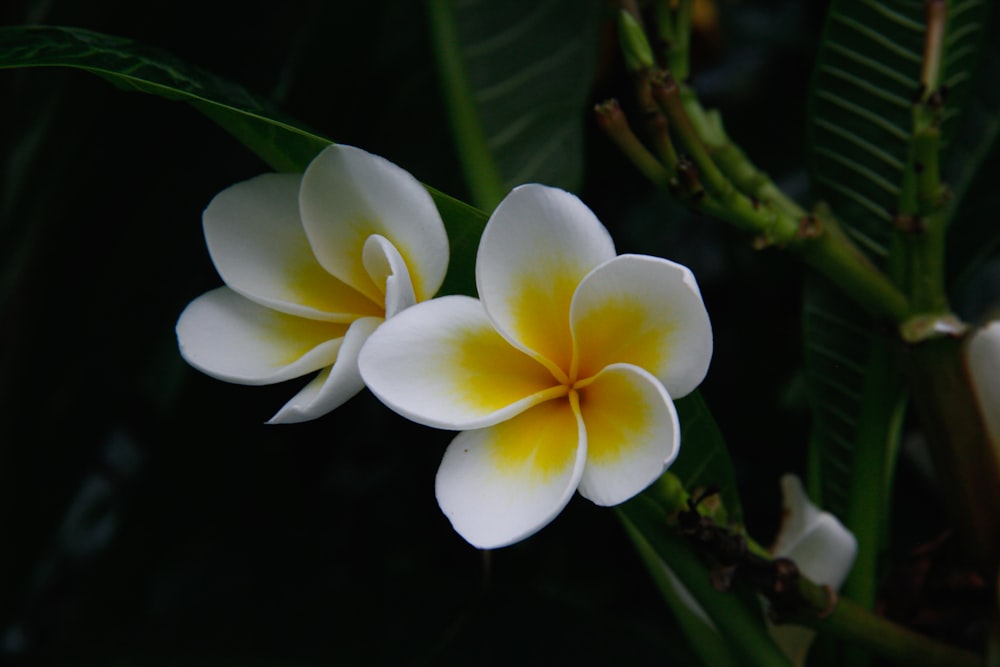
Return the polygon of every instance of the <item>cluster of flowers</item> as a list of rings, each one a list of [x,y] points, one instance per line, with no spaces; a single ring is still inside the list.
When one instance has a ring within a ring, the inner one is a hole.
[[[418,423],[459,432],[445,452],[436,480],[437,501],[459,534],[480,549],[505,546],[533,534],[560,513],[575,491],[599,505],[613,505],[631,498],[657,479],[678,454],[680,435],[673,400],[693,390],[706,375],[713,348],[710,322],[693,274],[684,266],[654,256],[617,255],[609,233],[574,194],[537,184],[515,188],[494,211],[482,235],[475,270],[479,299],[462,296],[434,297],[446,275],[449,249],[445,228],[430,195],[414,177],[386,160],[351,146],[330,146],[301,175],[267,174],[233,186],[216,196],[203,214],[209,255],[226,285],[196,298],[183,312],[176,327],[181,353],[190,364],[215,378],[245,384],[270,384],[318,371],[317,376],[276,413],[271,423],[309,420],[328,413],[366,386],[388,407]]]

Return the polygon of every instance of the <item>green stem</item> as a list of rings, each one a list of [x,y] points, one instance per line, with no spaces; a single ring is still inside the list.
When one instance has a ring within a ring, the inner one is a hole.
[[[733,191],[732,185],[711,158],[699,134],[686,111],[680,98],[680,90],[674,78],[668,74],[658,77],[653,77],[650,83],[653,99],[667,117],[684,150],[698,168],[700,177],[709,193],[717,198],[725,200]]]
[[[770,636],[760,616],[759,610],[750,608],[733,592],[719,592],[712,587],[705,567],[684,540],[667,527],[661,510],[654,501],[642,495],[616,508],[623,521],[641,535],[663,563],[670,568],[685,585],[697,603],[712,621],[721,636],[742,659],[741,665],[748,667],[792,667],[790,663]],[[752,595],[749,600],[756,601]]]
[[[762,245],[779,245],[797,251],[807,263],[821,271],[878,319],[901,323],[909,311],[906,298],[847,236],[833,218],[827,214],[819,221],[795,217],[787,209],[798,210],[796,205],[785,203],[779,207],[749,197],[734,186],[724,172],[720,169],[704,144],[681,99],[679,87],[673,79],[666,77],[652,81],[652,96],[667,117],[679,141],[698,170],[698,175],[706,190],[708,203],[716,203],[719,217],[735,225],[759,235]]]
[[[643,535],[628,519],[623,513],[619,512],[618,516],[650,575],[681,628],[690,645],[706,667],[738,667],[739,663],[729,643],[723,639],[709,619],[705,618],[692,608],[689,592],[681,589],[682,584],[673,572],[669,570]]]
[[[949,307],[945,286],[944,258],[945,254],[946,208],[939,173],[940,131],[936,121],[917,120],[921,125],[913,139],[913,145],[916,192],[916,209],[911,220],[911,228],[907,230],[909,265],[909,290],[914,311],[922,313],[948,312]],[[918,110],[916,115],[924,115]]]
[[[686,82],[690,76],[690,45],[693,9],[693,0],[679,0],[676,12],[675,21],[674,43],[668,54],[668,65],[674,77],[679,81]]]
[[[909,305],[905,296],[871,260],[849,238],[836,220],[823,209],[817,209],[815,219],[820,228],[814,235],[807,231],[798,237],[796,247],[806,262],[821,272],[876,319],[893,322],[902,322],[909,314]]]
[[[945,29],[947,24],[948,0],[926,0],[925,9],[925,18],[926,26],[921,77],[924,101],[933,95],[940,81],[943,59]]]
[[[712,588],[708,571],[691,543],[683,539],[668,525],[666,512],[680,504],[684,494],[670,484],[656,492],[656,501],[646,493],[617,507],[617,512],[645,559],[655,557],[681,581],[699,607],[711,620],[722,640],[730,642],[732,649],[743,658],[745,665],[789,665],[788,660],[776,645],[756,612],[747,608],[745,600],[754,600],[755,596],[744,597],[735,590],[720,592]],[[928,638],[877,615],[848,599],[838,599],[829,587],[819,585],[799,574],[790,589],[762,589],[761,593],[780,594],[780,610],[784,620],[831,634],[852,645],[860,645],[881,656],[910,667],[983,667],[984,660],[975,654]],[[657,501],[666,501],[669,507],[664,507]],[[693,611],[689,601],[684,604]]]
[[[497,166],[492,158],[493,152],[488,145],[466,71],[454,17],[449,0],[430,0],[427,5],[429,20],[439,74],[460,160],[473,201],[478,208],[489,211],[493,210],[507,193]]]
[[[851,471],[849,498],[845,524],[858,541],[858,554],[843,592],[855,602],[868,610],[875,609],[878,578],[878,561],[884,547],[884,521],[890,510],[891,486],[891,472],[894,468],[896,445],[899,438],[904,404],[898,369],[889,340],[876,336],[871,347],[866,381],[857,428]]]
[[[893,346],[888,338],[875,334],[871,339],[865,377],[853,447],[845,525],[856,538],[858,547],[856,558],[842,592],[855,603],[866,610],[874,610],[877,598],[881,558],[886,547],[887,523],[891,508],[892,481],[906,401]],[[856,667],[863,667],[870,663],[870,653],[855,643],[845,647],[846,664]]]
[[[659,187],[665,187],[669,184],[670,176],[667,170],[645,147],[634,134],[617,100],[611,99],[595,106],[595,114],[599,126],[612,140],[621,151],[646,178]]]
[[[983,658],[971,652],[938,642],[874,614],[848,599],[842,598],[833,602],[829,590],[801,577],[799,583],[799,595],[813,609],[815,613],[797,616],[795,622],[811,627],[821,632],[826,632],[843,640],[862,645],[874,652],[900,665],[911,667],[984,667],[985,662]]]
[[[949,312],[944,268],[946,209],[945,189],[940,180],[941,123],[943,116],[943,100],[939,87],[945,51],[948,4],[947,0],[927,0],[921,99],[913,107],[913,125],[909,154],[900,201],[900,215],[897,221],[906,270],[905,283],[912,306],[912,316],[899,327],[902,339],[911,344],[904,358],[909,381],[942,491],[942,498],[975,566],[986,580],[996,584],[1000,552],[1000,456],[989,439],[965,365],[964,354],[965,325]]]
[[[943,117],[943,98],[939,87],[945,47],[944,38],[947,21],[948,2],[944,0],[926,0],[926,24],[921,75],[921,94],[912,111],[912,131],[899,202],[899,216],[896,221],[904,255],[906,289],[914,314],[943,314],[949,311],[944,268],[946,209],[947,196],[940,177],[941,124]]]
[[[652,83],[657,74],[654,69],[646,69],[637,73],[636,80],[636,86],[637,100],[640,112],[645,120],[647,133],[660,158],[670,174],[671,178],[677,175],[678,156],[671,140],[668,121],[652,97]]]
[[[702,106],[693,88],[689,85],[680,83],[680,99],[698,135],[721,170],[733,183],[736,188],[759,201],[769,203],[796,219],[806,216],[805,210],[776,186],[767,174],[756,167],[739,147],[731,141],[725,130],[720,113],[716,110],[706,111]]]

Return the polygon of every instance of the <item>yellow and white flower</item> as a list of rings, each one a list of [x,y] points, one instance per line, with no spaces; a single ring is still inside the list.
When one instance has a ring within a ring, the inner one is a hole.
[[[536,532],[560,512],[576,490],[599,505],[614,505],[632,497],[658,478],[679,452],[679,427],[672,400],[693,390],[706,374],[712,351],[712,329],[695,279],[687,268],[664,259],[641,255],[617,255],[609,234],[582,201],[567,192],[538,185],[524,185],[509,194],[489,219],[477,255],[476,277],[480,300],[459,296],[442,297],[410,308],[380,327],[367,341],[358,361],[366,384],[388,406],[416,422],[461,432],[447,449],[435,480],[438,502],[458,533],[478,548],[493,548],[511,544]]]
[[[319,374],[270,419],[271,424],[311,420],[333,410],[364,387],[356,363],[362,344],[381,323],[416,302],[431,298],[443,282],[448,262],[448,242],[443,223],[428,192],[413,176],[385,159],[350,146],[331,146],[317,156],[303,174],[266,174],[229,187],[213,199],[202,216],[210,257],[226,285],[196,298],[181,314],[176,328],[181,354],[192,366],[220,380],[251,385],[273,384],[320,370]]]

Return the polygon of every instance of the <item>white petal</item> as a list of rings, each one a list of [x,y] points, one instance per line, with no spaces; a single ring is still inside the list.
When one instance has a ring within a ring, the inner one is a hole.
[[[191,302],[181,314],[176,327],[180,351],[186,361],[206,374],[230,382],[253,385],[274,383],[297,377],[330,365],[336,358],[348,325],[307,319],[277,312],[254,303],[226,287],[222,287],[205,294]]]
[[[571,407],[569,398],[560,398],[540,404],[509,420],[488,428],[464,432],[455,438],[446,451],[436,478],[436,493],[439,504],[457,532],[471,544],[482,549],[499,548],[526,538],[550,522],[567,504],[580,478],[586,453],[586,436],[577,412]]]
[[[298,195],[301,176],[289,174],[266,174],[229,187],[213,198],[203,215],[203,227],[209,251],[219,273],[229,287],[260,304],[291,314],[317,319],[348,322],[360,316],[382,316],[381,300],[373,301],[331,275],[318,264],[307,239],[298,212]]]
[[[793,475],[784,475],[781,479],[783,498],[783,524],[772,550],[775,555],[792,559],[804,575],[818,583],[829,585],[836,589],[840,587],[851,570],[857,551],[857,542],[853,535],[832,515],[816,507],[809,499],[797,477]]]
[[[990,323],[977,331],[970,337],[966,350],[966,360],[982,417],[994,446],[1000,447],[1000,320]]]
[[[603,264],[583,279],[573,300],[571,317],[579,364],[578,378],[590,377],[609,364],[623,362],[644,368],[659,379],[673,398],[680,398],[693,390],[703,380],[710,363],[713,347],[711,324],[694,276],[686,267],[664,259],[642,255],[622,255]]]
[[[361,352],[359,363],[361,373],[369,389],[389,407],[412,420],[427,425],[448,429],[478,428],[502,421],[551,396],[568,393],[541,365],[509,344],[495,332],[479,301],[465,296],[449,296],[417,304],[389,319],[371,336]]]
[[[426,300],[435,294],[444,279],[448,262],[448,241],[441,218],[428,192],[412,175],[385,159],[350,146],[336,145],[327,148],[314,159],[304,174],[299,200],[304,227],[315,254],[324,268],[345,282],[375,299],[381,292],[372,282],[362,264],[363,247],[369,235],[378,234],[390,240],[406,262],[417,300]]]
[[[416,300],[409,274],[405,262],[391,241],[380,235],[372,235],[365,242],[363,252],[363,262],[371,280],[383,291],[385,306],[385,318],[390,318],[402,310],[414,304]]]
[[[794,561],[802,574],[816,582],[839,589],[849,573],[857,553],[857,542],[853,535],[832,515],[816,507],[809,499],[797,477],[789,474],[781,478],[783,501],[783,520],[777,539],[771,550],[776,557],[787,557]],[[791,625],[769,625],[770,633],[787,657],[798,667],[804,665],[815,634],[812,629]]]
[[[326,368],[272,417],[268,423],[297,423],[317,418],[326,414],[338,407],[358,393],[364,386],[358,368],[358,355],[364,343],[381,322],[382,318],[363,318],[353,322],[345,335],[335,362],[332,367]]]
[[[590,210],[575,196],[559,189],[531,184],[515,188],[499,205],[491,217],[483,233],[477,257],[476,275],[479,294],[499,331],[513,343],[546,359],[565,372],[568,368],[572,352],[569,324],[569,310],[572,296],[580,280],[594,268],[615,255],[614,245],[609,234]]]
[[[599,505],[615,505],[629,499],[643,490],[663,473],[676,457],[680,446],[680,434],[677,415],[669,395],[658,380],[643,369],[626,364],[617,364],[605,368],[591,383],[579,391],[580,406],[588,441],[588,456],[579,490],[582,495]]]

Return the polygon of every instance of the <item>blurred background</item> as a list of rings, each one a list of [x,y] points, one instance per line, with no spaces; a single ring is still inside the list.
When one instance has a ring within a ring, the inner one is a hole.
[[[450,434],[412,425],[363,394],[325,418],[295,427],[262,424],[304,383],[248,388],[217,382],[187,367],[177,353],[173,324],[188,301],[221,283],[205,250],[199,216],[213,194],[268,167],[215,125],[186,105],[115,88],[90,74],[60,69],[0,70],[0,149],[4,161],[0,216],[0,660],[23,658],[60,664],[281,665],[358,664],[695,664],[613,513],[576,497],[554,523],[523,543],[488,554],[476,551],[454,533],[434,502],[433,477]],[[41,23],[84,27],[145,42],[248,88],[331,139],[384,155],[435,188],[469,201],[441,96],[423,4],[399,0],[380,2],[86,2],[7,0],[0,9],[2,24]],[[801,268],[779,252],[754,252],[740,235],[714,221],[692,215],[646,183],[597,130],[590,118],[592,104],[614,95],[630,110],[631,87],[616,49],[613,13],[597,2],[592,23],[593,75],[582,118],[580,195],[610,229],[620,250],[657,254],[691,265],[700,282],[716,334],[716,353],[703,392],[731,446],[751,532],[766,544],[778,526],[780,473],[804,470],[809,421],[800,376]],[[707,105],[722,107],[730,135],[792,195],[808,201],[804,159],[805,97],[825,3],[770,0],[751,3],[718,0],[718,13],[703,25],[697,39],[694,81]]]

